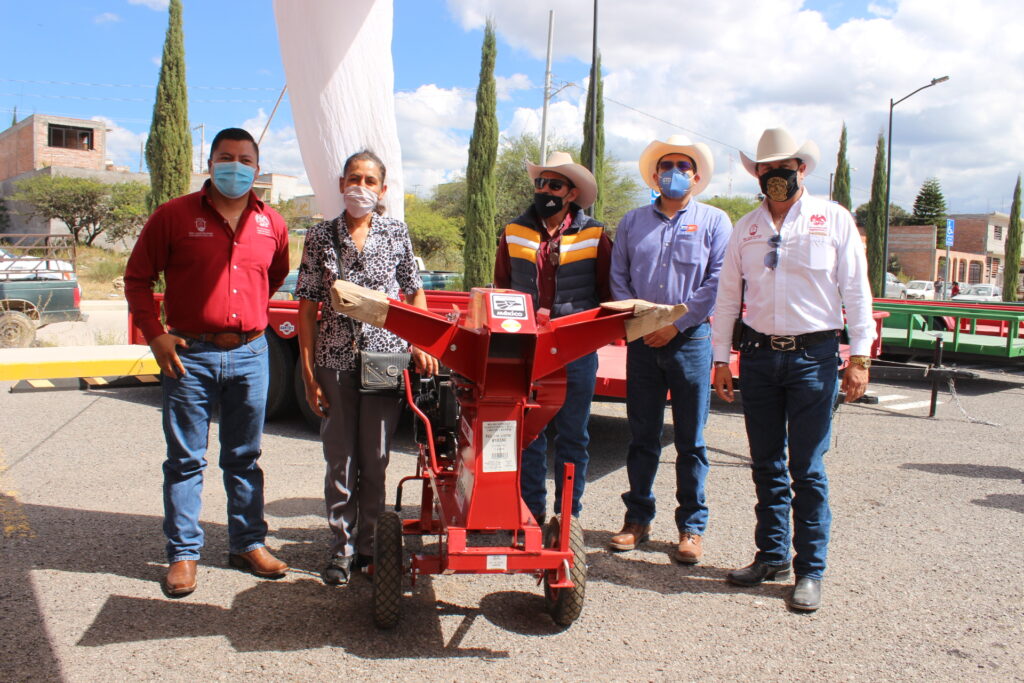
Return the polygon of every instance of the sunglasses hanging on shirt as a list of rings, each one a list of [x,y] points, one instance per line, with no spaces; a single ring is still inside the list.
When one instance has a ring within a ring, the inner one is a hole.
[[[768,244],[772,247],[772,250],[766,253],[764,259],[764,266],[773,270],[778,266],[780,255],[779,249],[781,242],[781,234],[776,234],[767,239]]]

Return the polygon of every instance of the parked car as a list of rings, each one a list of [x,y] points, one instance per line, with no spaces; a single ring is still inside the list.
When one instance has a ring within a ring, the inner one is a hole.
[[[931,300],[935,300],[935,287],[933,281],[913,280],[907,284],[906,291],[906,298],[910,299]]]
[[[10,250],[0,249],[0,280],[52,279],[75,280],[75,269],[73,264],[63,260],[39,258],[35,256],[19,255]]]
[[[952,301],[977,302],[993,302],[1002,300],[1001,289],[995,285],[985,284],[978,284],[965,287],[957,296],[952,297]]]
[[[896,299],[907,299],[907,288],[894,274],[886,272],[885,294],[885,298]]]

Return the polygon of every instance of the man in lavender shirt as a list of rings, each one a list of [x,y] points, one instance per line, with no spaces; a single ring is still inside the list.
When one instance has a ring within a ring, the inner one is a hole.
[[[665,142],[654,140],[642,153],[639,163],[642,179],[661,195],[654,203],[628,212],[619,223],[612,254],[611,287],[614,299],[642,299],[660,304],[687,304],[689,311],[674,323],[630,343],[627,352],[627,414],[632,436],[626,464],[630,488],[622,497],[626,507],[624,527],[608,543],[616,551],[631,550],[648,539],[656,508],[652,489],[659,462],[667,391],[671,391],[676,453],[676,523],[680,536],[675,559],[686,564],[697,564],[703,555],[702,539],[709,515],[705,497],[705,481],[709,467],[702,431],[709,411],[712,356],[709,317],[713,310],[721,264],[733,227],[724,211],[698,202],[695,197],[706,188],[713,174],[713,159],[709,148],[701,143],[692,144],[685,136],[673,135]]]

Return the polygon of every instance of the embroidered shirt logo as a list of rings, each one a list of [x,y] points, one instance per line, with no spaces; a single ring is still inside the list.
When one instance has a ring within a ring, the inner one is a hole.
[[[195,227],[198,231],[202,232],[206,230],[206,222],[204,218],[196,218],[195,223]]]
[[[749,235],[753,236],[757,234],[759,228],[758,224],[754,223],[749,229]]]
[[[205,219],[201,217],[195,218],[194,224],[195,230],[189,232],[189,237],[212,237],[214,236],[212,232],[208,232]]]
[[[258,226],[266,228],[270,226],[270,221],[268,217],[262,214],[257,214],[255,218],[256,223]]]
[[[825,226],[826,220],[825,216],[818,214],[816,214],[811,216],[809,220],[811,225],[817,227],[821,227]]]

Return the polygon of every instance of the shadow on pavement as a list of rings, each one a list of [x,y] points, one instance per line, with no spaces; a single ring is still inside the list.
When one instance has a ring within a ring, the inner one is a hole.
[[[1012,467],[985,465],[963,464],[926,463],[906,463],[900,466],[901,469],[914,470],[937,474],[974,478],[980,478],[1006,480],[1019,480],[1024,484],[1024,471]]]

